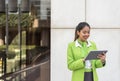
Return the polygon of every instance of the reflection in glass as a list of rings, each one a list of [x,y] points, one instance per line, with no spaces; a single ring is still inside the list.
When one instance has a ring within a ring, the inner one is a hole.
[[[9,8],[10,10],[8,10],[13,12],[9,13],[8,16],[8,51],[7,56],[3,56],[5,55],[6,55],[6,33],[5,28],[6,24],[6,17],[5,13],[0,13],[0,55],[3,55],[0,58],[0,80],[10,79],[8,80],[13,81],[50,81],[50,1],[48,0],[30,0],[31,2],[30,9],[31,9],[29,13],[22,13],[21,11],[20,18],[21,22],[20,25],[21,29],[19,33],[18,28],[18,18],[19,14],[17,13],[15,12],[15,14],[12,10],[14,10],[14,9],[10,8]],[[4,58],[7,58],[6,59],[7,63],[6,68],[7,72],[5,75],[4,71],[5,65],[4,67]],[[14,7],[15,5],[11,2],[8,4],[13,4]],[[21,42],[21,46],[19,46],[19,42]],[[16,11],[16,9],[18,13],[18,11],[19,10],[15,8],[15,10]],[[21,53],[21,57],[20,59],[20,55]],[[21,37],[21,38],[19,37],[20,35]],[[29,0],[25,0],[27,1]]]

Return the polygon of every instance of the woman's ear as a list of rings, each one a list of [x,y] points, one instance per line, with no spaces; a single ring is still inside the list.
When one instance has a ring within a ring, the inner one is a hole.
[[[79,37],[80,31],[77,30],[77,34]]]

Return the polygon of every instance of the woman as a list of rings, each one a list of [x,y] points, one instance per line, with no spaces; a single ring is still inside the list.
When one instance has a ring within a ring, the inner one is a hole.
[[[80,22],[76,28],[75,33],[75,40],[72,42],[68,44],[67,55],[67,59],[68,69],[72,70],[73,71],[72,74],[72,81],[98,81],[98,77],[96,72],[96,68],[99,68],[104,66],[105,64],[105,58],[106,58],[105,54],[99,54],[98,58],[100,59],[96,60],[87,60],[85,61],[84,59],[91,50],[97,50],[96,45],[93,41],[88,41],[87,39],[89,38],[90,34],[90,26],[89,24],[85,22],[81,22],[81,24]]]

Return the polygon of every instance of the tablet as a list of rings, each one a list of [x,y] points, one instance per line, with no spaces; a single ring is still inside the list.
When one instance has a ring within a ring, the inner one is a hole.
[[[85,59],[85,60],[89,60],[98,59],[100,58],[97,58],[98,55],[103,53],[106,54],[107,52],[107,50],[97,50],[93,51],[90,51],[88,55]]]

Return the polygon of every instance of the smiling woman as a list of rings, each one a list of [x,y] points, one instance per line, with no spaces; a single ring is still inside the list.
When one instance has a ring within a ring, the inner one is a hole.
[[[101,59],[97,60],[84,60],[86,56],[87,56],[89,52],[93,50],[97,50],[96,44],[92,41],[88,41],[88,39],[90,35],[90,25],[86,22],[81,22],[81,24],[80,22],[76,28],[75,33],[75,40],[72,42],[68,44],[67,55],[67,61],[68,69],[72,70],[72,81],[98,81],[98,77],[97,75],[96,68],[99,68],[104,66],[105,64],[105,58],[103,60],[102,58],[106,56],[104,56],[104,55],[100,57]]]
[[[76,36],[77,34],[79,38],[79,39],[84,42],[85,40],[86,42],[90,34],[90,27],[87,23],[85,27],[84,25],[84,28],[81,30],[76,30],[77,32]],[[79,23],[79,25],[80,25],[80,24]],[[79,27],[79,26],[78,25],[78,27]]]
[[[76,28],[75,33],[75,39],[73,40],[75,40],[80,36],[82,36],[82,34],[86,36],[85,37],[87,36],[88,37],[89,37],[90,29],[90,27],[88,23],[82,22],[81,24],[80,22]],[[89,35],[86,35],[84,34],[88,34]],[[83,29],[83,30],[82,31],[82,29]],[[81,32],[81,33],[80,34],[80,32]],[[83,41],[84,41],[84,40],[83,39]]]

